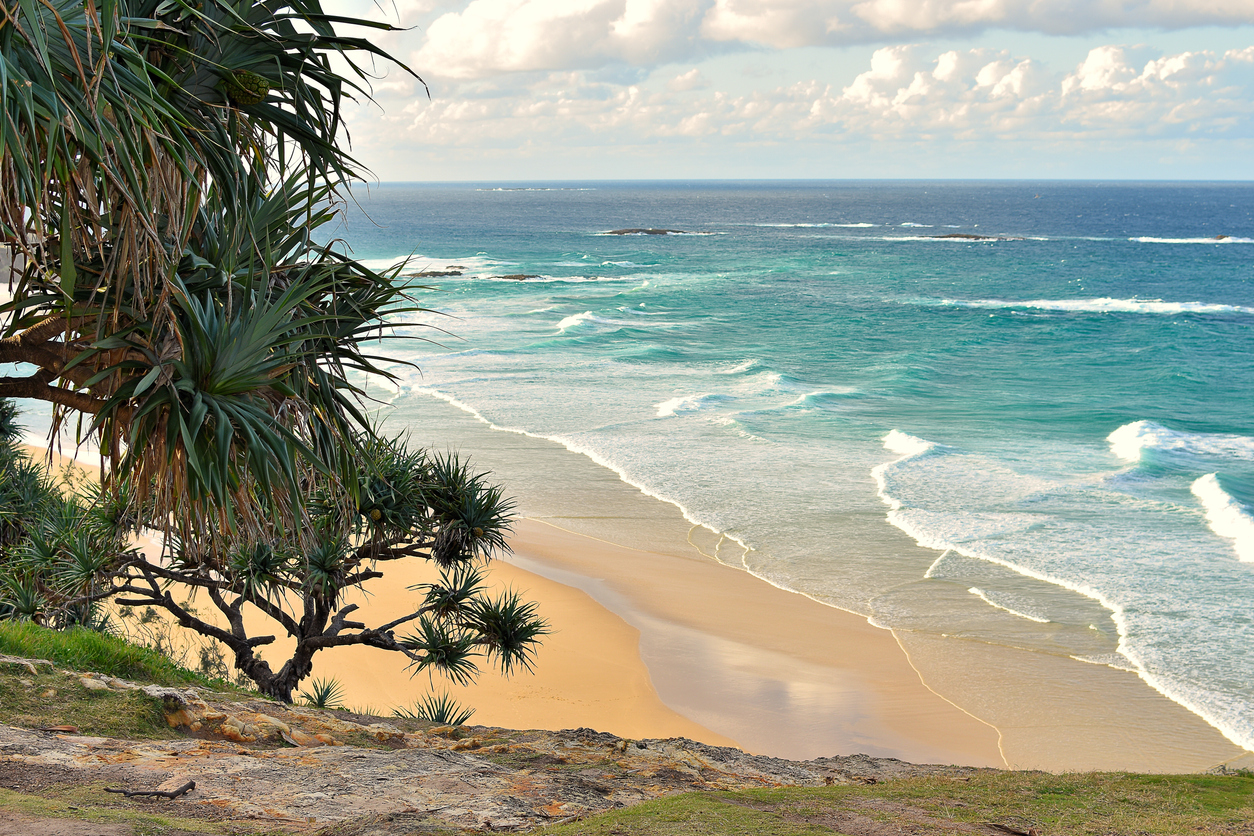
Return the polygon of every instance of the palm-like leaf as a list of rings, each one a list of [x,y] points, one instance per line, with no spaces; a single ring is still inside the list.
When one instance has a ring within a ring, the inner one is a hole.
[[[395,716],[408,719],[414,719],[454,726],[463,725],[470,720],[475,712],[474,707],[464,707],[445,691],[438,695],[430,693],[415,701],[413,709],[401,707],[394,711]]]
[[[510,674],[517,665],[532,671],[534,655],[542,637],[550,632],[547,623],[537,616],[535,603],[522,600],[516,592],[506,591],[493,600],[480,599],[476,604],[468,626],[479,636],[478,643],[485,648],[489,660],[495,661],[504,673]]]

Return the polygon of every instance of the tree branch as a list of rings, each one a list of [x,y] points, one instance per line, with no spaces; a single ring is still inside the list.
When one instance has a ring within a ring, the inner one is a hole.
[[[28,398],[46,401],[90,414],[97,414],[105,406],[106,400],[95,398],[85,392],[72,390],[51,386],[44,376],[45,372],[41,371],[29,377],[23,378],[0,378],[0,398]],[[23,360],[10,362],[28,362]]]

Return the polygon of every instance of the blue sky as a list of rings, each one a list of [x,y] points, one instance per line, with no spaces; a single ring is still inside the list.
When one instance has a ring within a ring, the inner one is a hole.
[[[394,69],[374,84],[378,105],[353,108],[348,115],[354,151],[382,180],[456,180],[743,178],[943,178],[1254,179],[1254,0],[565,0],[401,0],[382,9],[368,0],[327,0],[327,9],[398,23],[408,29],[376,39],[426,79],[432,95]]]

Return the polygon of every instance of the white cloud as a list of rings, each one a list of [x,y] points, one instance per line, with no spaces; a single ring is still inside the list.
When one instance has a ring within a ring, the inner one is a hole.
[[[694,67],[687,72],[677,75],[667,83],[667,89],[676,93],[707,88],[711,85],[709,81],[698,68]]]
[[[1070,73],[1052,72],[1038,61],[995,49],[939,50],[917,46],[895,46],[876,50],[867,69],[843,85],[812,79],[738,95],[708,87],[697,69],[676,76],[660,73],[645,84],[619,84],[598,80],[587,71],[567,71],[520,78],[512,85],[491,81],[463,82],[449,95],[384,103],[387,112],[365,131],[356,126],[354,135],[394,146],[528,150],[639,146],[659,149],[678,142],[753,147],[824,143],[837,147],[872,146],[880,149],[916,147],[923,142],[936,154],[950,142],[1040,141],[1078,149],[1094,143],[1159,141],[1168,144],[1201,139],[1254,137],[1254,47],[1220,54],[1202,51],[1157,56],[1115,45],[1097,46]]]
[[[705,19],[703,32],[713,39],[759,43],[777,47],[866,43],[889,37],[967,33],[992,27],[1050,34],[1074,34],[1114,28],[1138,27],[1171,29],[1220,24],[1244,24],[1254,22],[1254,7],[1246,0],[715,0]]]
[[[618,62],[639,65],[653,65],[688,57],[694,53],[695,35],[704,0],[474,0],[462,11],[443,14],[430,24],[425,42],[413,57],[414,64],[437,76],[456,78],[479,78],[497,73],[595,67]]]
[[[426,0],[404,0],[399,9],[402,24],[415,26],[405,39],[413,65],[426,75],[458,79],[481,78],[500,73],[584,69],[622,63],[646,68],[756,46],[787,48],[804,46],[866,44],[970,34],[989,29],[1072,35],[1118,28],[1177,29],[1199,26],[1254,24],[1254,4],[1248,0],[471,0],[451,7]],[[330,0],[356,8],[363,0]]]

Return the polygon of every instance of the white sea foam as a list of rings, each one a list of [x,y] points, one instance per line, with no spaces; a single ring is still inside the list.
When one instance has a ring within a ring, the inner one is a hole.
[[[657,409],[656,418],[674,417],[682,413],[694,412],[707,407],[733,400],[730,396],[718,394],[704,393],[700,394],[676,397],[654,405]]]
[[[1200,501],[1206,513],[1207,522],[1214,533],[1233,542],[1233,548],[1239,560],[1246,563],[1254,563],[1254,516],[1222,488],[1216,473],[1209,473],[1192,482],[1191,491]]]
[[[734,543],[747,554],[755,550],[746,542],[723,531],[701,518],[677,500],[653,490],[630,476],[627,471],[590,447],[563,436],[537,434],[524,429],[497,425],[473,407],[453,396],[436,389],[425,387],[416,387],[413,391],[439,399],[465,412],[495,431],[507,432],[560,444],[572,452],[585,456],[595,463],[612,471],[625,483],[635,488],[645,495],[674,506],[680,511],[685,520],[694,525],[702,527]],[[756,577],[778,586],[766,578],[751,572]]]
[[[599,322],[603,320],[595,316],[590,310],[585,312],[565,317],[558,323],[558,331],[564,332],[571,328],[581,325],[588,322]]]
[[[1133,237],[1127,240],[1134,242],[1143,243],[1190,244],[1243,244],[1254,243],[1254,239],[1250,238],[1226,236],[1221,237],[1213,236],[1212,237],[1190,238]]]
[[[1050,623],[1050,619],[1042,617],[1010,607],[991,598],[989,593],[977,587],[970,587],[967,592],[976,596],[989,605],[995,608],[1016,616],[1038,623]]]
[[[1212,458],[1227,458],[1254,461],[1254,438],[1236,435],[1205,433],[1194,433],[1172,430],[1150,421],[1142,420],[1123,425],[1106,437],[1113,454],[1129,462],[1140,462],[1144,450],[1149,449],[1187,454]]]
[[[1015,236],[1000,236],[992,235],[975,238],[965,237],[955,237],[951,235],[889,235],[885,236],[871,236],[860,240],[875,240],[889,242],[930,242],[946,244],[987,244],[1011,241],[1022,241],[1026,240],[1039,241],[1050,240],[1046,238]]]
[[[856,223],[769,223],[756,224],[753,226],[768,228],[869,228],[878,226],[878,224],[863,222]]]
[[[936,444],[893,429],[883,439],[884,447],[891,452],[895,452],[904,457],[911,457],[923,454],[937,448]]]
[[[569,283],[573,284],[611,282],[620,282],[634,278],[629,276],[584,276],[580,275],[566,276],[538,275],[521,280],[499,275],[487,275],[482,277],[493,281],[517,284]]]
[[[1117,646],[1112,661],[1084,660],[1123,668],[1122,660],[1148,685],[1165,697],[1183,706],[1205,720],[1238,746],[1250,748],[1254,743],[1248,728],[1239,728],[1224,719],[1233,715],[1223,711],[1215,712],[1209,699],[1200,697],[1184,683],[1176,679],[1151,673],[1140,653],[1129,642],[1129,620],[1124,608],[1102,592],[1088,584],[1054,576],[981,550],[978,537],[968,538],[962,534],[971,526],[980,524],[979,515],[941,512],[922,512],[908,507],[904,501],[892,493],[889,487],[890,475],[940,445],[894,430],[884,440],[886,449],[901,454],[900,458],[873,468],[872,474],[879,488],[878,495],[889,508],[887,520],[924,547],[953,553],[1004,567],[1026,577],[1062,588],[1091,599],[1109,612],[1117,634]]]
[[[643,312],[620,306],[617,310],[627,316],[634,316],[630,319],[616,319],[598,315],[590,311],[564,317],[557,325],[559,333],[564,333],[571,329],[592,325],[597,326],[609,326],[615,328],[623,328],[659,330],[667,330],[693,327],[693,323],[673,320],[651,318],[656,315],[651,312]]]
[[[1122,299],[1104,297],[1087,299],[1014,301],[990,299],[972,300],[940,299],[937,305],[981,309],[1031,309],[1067,312],[1099,312],[1136,313],[1170,315],[1181,314],[1254,314],[1254,307],[1195,301],[1179,302],[1170,302],[1162,300]]]
[[[929,224],[925,224],[910,222],[905,222],[898,225],[902,227],[913,228],[931,228],[935,225]]]
[[[1069,657],[1077,661],[1108,667],[1132,673],[1140,673],[1138,669],[1128,664],[1127,658],[1120,654],[1116,653],[1109,654],[1100,654],[1084,656],[1073,655]]]
[[[729,375],[740,374],[754,369],[759,366],[759,361],[751,358],[743,361],[730,368],[717,370],[716,373]]]

